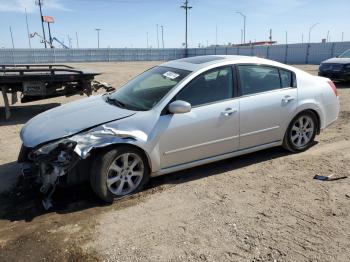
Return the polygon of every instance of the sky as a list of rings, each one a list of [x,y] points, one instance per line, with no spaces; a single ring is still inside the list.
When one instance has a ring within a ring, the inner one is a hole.
[[[320,42],[322,38],[326,38],[329,30],[329,41],[341,41],[344,32],[344,41],[350,41],[350,0],[256,0],[188,0],[193,8],[189,11],[188,24],[188,39],[189,47],[194,47],[218,44],[240,43],[243,24],[243,18],[235,12],[242,12],[246,17],[246,41],[261,41],[268,40],[270,27],[272,31],[272,39],[283,45],[286,41],[286,30],[288,43],[301,43],[303,34],[304,43],[308,41],[309,29],[314,23],[319,23],[311,31],[311,42]],[[161,24],[164,29],[164,43],[166,48],[180,48],[185,40],[185,10],[180,8],[185,0],[43,0],[43,15],[53,16],[56,22],[51,26],[52,35],[69,45],[69,37],[73,48],[77,47],[76,35],[78,35],[79,48],[97,47],[97,32],[93,29],[100,28],[100,48],[116,47],[141,48],[147,47],[147,33],[149,47],[157,48],[158,44],[157,37],[157,23],[160,48],[162,46],[161,35]],[[42,31],[39,10],[35,4],[35,0],[0,0],[0,48],[12,48],[10,26],[12,30],[15,48],[29,48],[27,35],[25,9],[27,10],[30,33],[37,32],[42,35]],[[44,47],[38,37],[31,39],[32,48],[38,48]]]

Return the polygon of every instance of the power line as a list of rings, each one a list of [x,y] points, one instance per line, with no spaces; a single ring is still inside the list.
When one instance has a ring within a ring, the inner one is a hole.
[[[193,8],[192,6],[188,6],[189,2],[190,1],[186,0],[184,4],[184,5],[181,6],[181,8],[185,9],[186,18],[185,27],[186,28],[185,31],[185,47],[187,50],[188,46],[188,10],[189,10]]]

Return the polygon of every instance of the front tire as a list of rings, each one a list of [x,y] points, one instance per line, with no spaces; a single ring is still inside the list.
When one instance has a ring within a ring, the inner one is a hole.
[[[297,115],[291,122],[288,128],[284,138],[283,147],[292,152],[297,153],[302,152],[310,148],[314,143],[314,139],[316,135],[317,131],[317,124],[318,126],[317,118],[314,113],[308,111],[304,111]]]
[[[119,146],[115,148],[99,154],[94,160],[92,167],[90,181],[94,192],[103,200],[110,203],[115,199],[138,192],[142,189],[144,185],[148,182],[150,173],[146,157],[144,155],[140,150],[130,146]]]

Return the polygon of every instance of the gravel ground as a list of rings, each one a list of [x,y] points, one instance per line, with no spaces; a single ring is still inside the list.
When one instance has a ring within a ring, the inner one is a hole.
[[[275,148],[152,179],[148,187],[142,192],[109,205],[103,205],[93,194],[87,184],[69,189],[59,189],[54,196],[55,208],[49,212],[43,211],[37,189],[28,181],[21,181],[11,190],[0,195],[0,261],[38,261],[42,260],[63,261],[320,261],[350,261],[350,179],[323,182],[312,179],[314,175],[325,175],[350,176],[350,84],[338,83],[341,106],[341,111],[338,121],[316,138],[317,144],[305,153],[291,154],[280,148]],[[45,110],[83,97],[74,96],[69,98],[56,98],[13,107],[14,116],[11,121],[3,122],[4,110],[0,106],[0,191],[6,189],[17,178],[19,167],[15,162],[20,146],[19,132],[24,123],[35,115]],[[104,63],[74,64],[81,67],[104,72],[98,79],[119,86],[128,79],[159,62],[134,62],[130,63]],[[317,66],[297,66],[315,75]]]

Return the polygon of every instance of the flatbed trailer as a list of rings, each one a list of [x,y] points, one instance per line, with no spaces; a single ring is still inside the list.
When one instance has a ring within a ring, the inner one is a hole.
[[[5,113],[6,119],[9,119],[11,115],[9,99],[8,98],[8,94],[10,94],[12,98],[11,104],[18,102],[17,92],[21,92],[21,102],[23,103],[45,99],[60,96],[68,96],[78,94],[90,96],[92,93],[92,86],[91,84],[95,76],[101,74],[93,72],[79,70],[70,66],[64,65],[42,64],[28,65],[0,65],[0,88],[3,96],[5,108]]]

